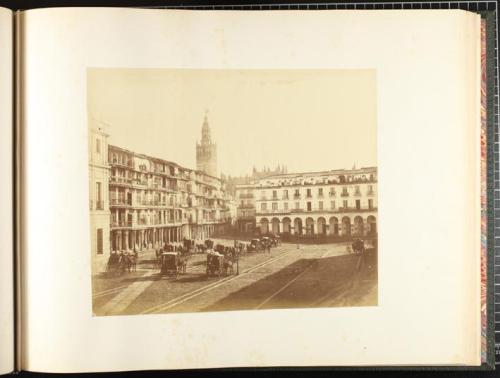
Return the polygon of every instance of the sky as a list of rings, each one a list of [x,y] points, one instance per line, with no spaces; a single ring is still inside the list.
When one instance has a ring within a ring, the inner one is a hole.
[[[251,174],[253,166],[259,169],[265,166],[273,168],[278,164],[285,164],[290,172],[301,172],[327,170],[377,165],[376,100],[376,75],[374,70],[222,70],[90,68],[87,72],[87,94],[89,118],[108,124],[109,143],[141,153],[175,162],[189,168],[196,168],[196,142],[200,140],[203,120],[207,111],[212,139],[217,144],[218,172],[233,176]]]

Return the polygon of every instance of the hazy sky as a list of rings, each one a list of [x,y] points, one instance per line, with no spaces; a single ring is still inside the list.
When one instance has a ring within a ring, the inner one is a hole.
[[[287,165],[289,172],[311,171],[346,168],[376,165],[376,89],[375,70],[188,70],[166,69],[88,69],[88,104],[89,116],[109,125],[110,143],[127,149],[172,161],[191,168],[196,168],[195,144],[201,137],[201,129],[206,109],[213,139],[217,144],[218,172],[234,175],[250,174],[253,166],[274,168],[278,163]]]

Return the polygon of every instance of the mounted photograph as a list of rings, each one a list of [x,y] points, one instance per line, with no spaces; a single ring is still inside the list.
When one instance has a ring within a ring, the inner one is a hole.
[[[92,312],[93,316],[156,314],[215,311],[378,306],[378,231],[377,94],[376,71],[368,69],[303,69],[299,70],[257,69],[240,70],[220,69],[88,68],[87,73],[90,251],[92,282]]]

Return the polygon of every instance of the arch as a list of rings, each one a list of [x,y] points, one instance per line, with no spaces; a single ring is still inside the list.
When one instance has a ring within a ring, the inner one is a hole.
[[[302,235],[303,228],[302,219],[300,218],[295,218],[294,221],[294,233],[297,235]]]
[[[364,234],[364,229],[363,218],[360,216],[356,216],[354,219],[354,234],[358,236],[363,236]]]
[[[342,235],[349,236],[351,235],[351,222],[349,217],[345,216],[342,219]]]
[[[281,230],[280,229],[280,220],[277,218],[273,218],[271,221],[271,229],[273,234],[279,234]]]
[[[307,217],[305,222],[306,226],[306,233],[309,235],[314,235],[315,233],[314,221],[311,217]]]
[[[317,233],[321,235],[326,235],[326,219],[323,217],[319,217],[317,220]]]
[[[267,218],[262,218],[260,221],[260,230],[262,234],[267,234],[269,231],[269,222]]]
[[[332,217],[329,219],[330,229],[330,235],[338,236],[339,234],[339,222],[337,217]]]
[[[282,221],[282,232],[285,233],[290,233],[291,231],[291,219],[287,217],[284,217]]]
[[[377,232],[377,222],[375,216],[371,215],[367,217],[367,233],[370,235],[375,235]]]

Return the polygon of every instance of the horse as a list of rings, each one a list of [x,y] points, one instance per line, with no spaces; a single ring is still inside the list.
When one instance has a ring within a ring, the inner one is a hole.
[[[224,273],[227,277],[228,274],[233,275],[234,273],[234,264],[237,263],[239,253],[236,248],[232,247],[228,247],[224,256],[224,263],[223,267]]]
[[[122,254],[122,259],[124,266],[130,274],[131,271],[136,272],[137,260],[137,252],[132,253],[126,252]]]

